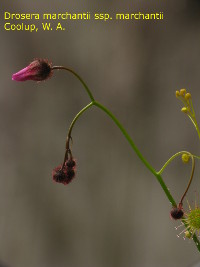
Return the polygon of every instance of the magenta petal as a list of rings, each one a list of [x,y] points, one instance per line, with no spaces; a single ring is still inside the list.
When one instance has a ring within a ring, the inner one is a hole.
[[[17,81],[25,81],[29,80],[38,81],[42,81],[47,79],[51,77],[53,72],[51,65],[47,60],[43,59],[37,59],[30,63],[30,65],[16,73],[12,75],[12,80]]]
[[[27,74],[29,67],[27,67],[23,69],[16,73],[12,75],[12,80],[19,81],[24,81],[28,80],[28,76]]]

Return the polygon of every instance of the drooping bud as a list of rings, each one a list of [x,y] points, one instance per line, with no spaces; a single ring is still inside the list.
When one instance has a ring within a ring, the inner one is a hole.
[[[182,155],[182,162],[186,164],[187,163],[188,163],[190,159],[190,155],[185,153],[183,154]]]
[[[170,212],[170,217],[175,220],[181,219],[183,217],[184,213],[181,207],[173,207],[171,211]]]
[[[53,73],[53,71],[51,67],[51,64],[45,59],[37,59],[30,63],[30,65],[16,73],[12,75],[12,80],[19,81],[25,81],[29,80],[38,81],[42,81],[47,79],[51,77]]]

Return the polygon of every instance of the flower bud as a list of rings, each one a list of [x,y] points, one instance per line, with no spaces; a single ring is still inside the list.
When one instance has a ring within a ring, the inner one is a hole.
[[[171,211],[170,212],[170,217],[175,220],[180,219],[183,217],[184,213],[182,209],[183,208],[177,207],[173,207]]]
[[[19,81],[25,81],[29,80],[38,81],[42,81],[47,79],[51,77],[53,73],[51,66],[51,65],[47,60],[43,59],[37,59],[30,63],[30,65],[16,73],[12,75],[12,80]]]
[[[76,163],[74,159],[69,159],[69,161],[68,159],[66,163],[67,167],[71,168],[75,167]]]
[[[190,93],[186,93],[185,96],[186,101],[187,100],[191,99],[191,94]]]
[[[181,89],[180,92],[181,97],[182,96],[186,94],[186,89]]]
[[[189,108],[183,107],[181,110],[182,112],[187,114],[190,110]]]
[[[188,163],[190,159],[190,155],[185,153],[183,154],[182,155],[182,162],[184,163]]]
[[[179,97],[180,96],[180,92],[178,91],[176,91],[175,95],[176,93],[176,97]]]

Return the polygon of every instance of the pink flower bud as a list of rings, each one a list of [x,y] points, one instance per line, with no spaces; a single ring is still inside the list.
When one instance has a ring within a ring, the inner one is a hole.
[[[29,80],[38,81],[42,81],[47,79],[51,77],[53,73],[53,71],[50,63],[45,59],[37,59],[30,63],[30,65],[16,73],[12,75],[12,80],[19,81],[25,81]]]

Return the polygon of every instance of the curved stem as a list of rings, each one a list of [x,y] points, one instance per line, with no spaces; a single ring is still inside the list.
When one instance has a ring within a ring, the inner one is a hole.
[[[178,156],[182,154],[188,154],[192,159],[192,169],[189,182],[188,183],[187,187],[179,203],[180,206],[180,204],[182,205],[183,200],[187,193],[192,181],[194,173],[195,166],[195,162],[194,157],[195,157],[199,158],[197,156],[193,156],[190,152],[186,151],[181,151],[177,153],[172,156],[163,166],[160,171],[157,172],[157,174],[161,174],[171,161],[177,157]]]
[[[79,112],[74,118],[69,128],[66,140],[66,149],[63,163],[62,168],[63,168],[68,157],[68,153],[72,154],[71,153],[71,151],[69,147],[69,143],[71,138],[71,133],[75,123],[82,114],[88,109],[94,105],[94,102],[91,102],[80,111]],[[72,155],[71,156],[72,158]]]
[[[65,70],[69,72],[70,72],[77,77],[84,87],[92,102],[93,100],[94,102],[94,98],[91,92],[81,77],[74,71],[73,70],[63,66],[54,66],[53,65],[52,70],[58,69],[56,70]]]
[[[92,102],[90,103],[81,110],[74,118],[70,126],[68,131],[67,140],[70,140],[71,136],[71,133],[75,123],[82,114],[88,109],[94,105],[94,102]],[[66,149],[70,148],[68,147],[67,146],[67,142],[66,144]]]
[[[200,133],[197,122],[195,117],[192,118],[189,114],[188,116],[192,122],[198,134],[199,140],[200,138]]]
[[[71,137],[71,132],[75,123],[77,120],[82,114],[84,112],[89,108],[94,105],[96,106],[105,112],[115,123],[121,131],[137,155],[151,173],[154,174],[160,184],[166,195],[169,200],[173,206],[176,206],[176,203],[163,180],[160,174],[162,174],[160,172],[156,172],[156,171],[147,161],[142,155],[141,153],[136,146],[133,141],[124,128],[114,115],[105,107],[101,104],[95,100],[91,92],[81,77],[74,71],[70,69],[63,66],[54,66],[53,65],[52,70],[59,69],[65,70],[70,72],[77,77],[84,87],[92,102],[89,104],[78,113],[75,117],[70,126],[67,138],[66,149],[66,153],[68,153],[68,149],[67,148],[69,144],[70,143],[68,143]],[[198,250],[200,251],[200,243],[198,239],[194,233],[193,238],[193,239]]]
[[[121,131],[133,149],[137,155],[143,163],[149,170],[157,179],[165,193],[170,202],[173,206],[176,206],[176,203],[168,189],[162,178],[160,174],[155,171],[155,170],[147,161],[142,155],[141,153],[136,146],[133,141],[124,128],[121,124],[116,118],[108,109],[98,102],[96,101],[94,101],[94,105],[96,106],[105,112],[115,123]]]
[[[178,156],[182,154],[187,154],[194,157],[198,157],[196,156],[194,156],[190,153],[186,151],[181,151],[175,154],[169,159],[168,160],[163,166],[160,170],[161,171],[156,172],[159,174],[163,174],[162,173],[167,166],[168,166],[170,162]]]
[[[155,175],[156,175],[156,171],[154,169],[144,158],[139,150],[136,146],[131,138],[124,128],[114,115],[105,107],[103,105],[96,101],[94,101],[94,105],[96,106],[105,112],[115,123],[121,131],[133,149],[137,155],[141,160],[144,164],[150,171],[152,173]]]
[[[115,123],[121,131],[133,149],[138,156],[144,164],[155,176],[160,184],[166,195],[169,201],[171,202],[172,206],[176,207],[177,205],[169,190],[163,180],[159,172],[158,174],[154,169],[144,158],[138,149],[135,145],[131,138],[126,131],[119,121],[116,118],[108,109],[98,102],[96,101],[95,100],[93,104],[105,112]],[[193,236],[193,240],[199,252],[200,252],[200,242],[197,237],[195,233]]]
[[[195,158],[200,160],[200,156],[193,155],[194,157]]]
[[[192,169],[190,179],[188,183],[187,187],[181,199],[179,204],[183,205],[182,204],[183,200],[187,193],[192,181],[194,173],[195,166],[195,162],[194,158],[192,154],[189,153],[187,154],[190,154],[190,155],[192,159]]]

